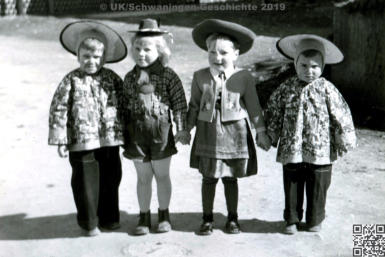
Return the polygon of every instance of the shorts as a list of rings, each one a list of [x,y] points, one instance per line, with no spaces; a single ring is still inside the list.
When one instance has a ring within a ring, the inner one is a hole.
[[[174,137],[172,131],[172,125],[168,117],[167,118],[163,117],[152,116],[142,120],[137,119],[131,122],[126,126],[125,133],[125,140],[123,156],[134,161],[147,162],[154,160],[160,160],[171,156],[177,153]]]

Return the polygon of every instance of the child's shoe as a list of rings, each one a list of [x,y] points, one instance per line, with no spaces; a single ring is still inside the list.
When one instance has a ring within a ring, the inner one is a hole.
[[[204,213],[203,218],[203,222],[200,227],[199,234],[202,235],[211,235],[213,231],[213,214],[205,215]]]
[[[140,212],[139,217],[139,221],[137,226],[134,231],[134,235],[145,235],[149,233],[150,232],[151,224],[151,216],[150,209],[147,213]]]
[[[90,230],[84,229],[82,227],[82,234],[83,236],[92,237],[98,236],[101,232],[100,231],[96,226],[95,228]]]
[[[105,230],[110,231],[119,229],[121,227],[119,223],[120,222],[110,222],[112,223],[100,224],[99,227],[103,230]]]
[[[284,230],[284,233],[287,234],[292,235],[297,233],[298,232],[297,225],[296,223],[292,224],[287,224]]]
[[[240,226],[238,222],[238,215],[236,214],[229,213],[228,218],[226,223],[225,228],[226,233],[231,234],[239,234],[241,231]]]
[[[156,232],[159,233],[163,233],[168,232],[172,229],[171,227],[169,215],[169,212],[168,207],[166,210],[162,210],[158,209],[158,216],[159,224],[158,224]]]
[[[322,223],[320,223],[320,224],[312,226],[308,226],[307,231],[310,232],[320,232],[322,228]]]

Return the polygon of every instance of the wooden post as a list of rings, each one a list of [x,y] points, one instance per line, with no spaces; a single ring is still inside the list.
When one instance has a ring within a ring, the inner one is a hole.
[[[48,14],[50,15],[54,15],[54,0],[47,0],[48,2]]]
[[[353,114],[362,121],[373,115],[373,111],[378,114],[382,112],[385,116],[385,29],[384,1],[377,1],[378,6],[366,5],[365,2],[372,3],[375,1],[357,0],[350,4],[343,6],[338,6],[335,8],[333,25],[333,36],[335,44],[343,51],[345,58],[342,63],[332,67],[331,73],[332,81],[340,90],[352,108]],[[383,116],[381,123],[385,123],[385,118]],[[380,117],[373,117],[377,119],[381,119]]]

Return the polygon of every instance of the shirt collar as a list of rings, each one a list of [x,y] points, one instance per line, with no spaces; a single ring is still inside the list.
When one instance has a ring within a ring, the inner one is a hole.
[[[235,73],[236,69],[235,67],[231,67],[224,71],[225,76],[226,80],[229,78]],[[211,74],[215,80],[216,79],[217,79],[221,72],[220,72],[217,70],[211,67],[209,69]]]

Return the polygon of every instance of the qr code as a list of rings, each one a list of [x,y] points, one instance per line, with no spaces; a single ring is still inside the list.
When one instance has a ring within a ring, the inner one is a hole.
[[[353,241],[354,245],[353,250],[353,257],[379,257],[377,256],[385,257],[385,224],[373,225],[375,224],[368,224],[364,225],[360,224],[354,224],[353,227]]]

